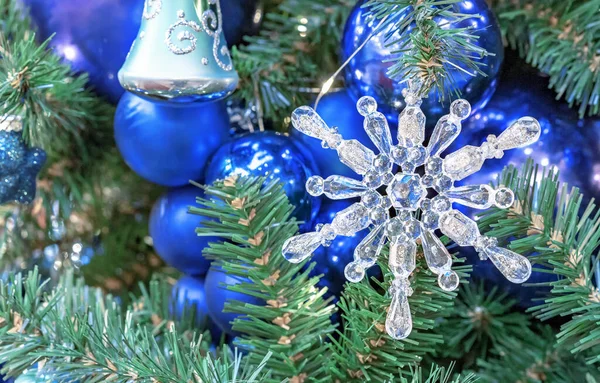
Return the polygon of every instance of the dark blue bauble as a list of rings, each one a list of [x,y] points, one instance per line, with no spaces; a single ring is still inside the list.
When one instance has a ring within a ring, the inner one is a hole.
[[[90,73],[90,83],[99,94],[116,103],[123,92],[117,77],[117,73],[124,61],[132,43],[137,36],[144,6],[144,1],[136,0],[108,0],[92,1],[70,0],[24,0],[25,4],[30,7],[32,17],[38,27],[40,39],[46,39],[56,33],[50,44],[57,54],[70,64],[75,71]]]
[[[25,4],[30,7],[31,15],[38,28],[40,39],[46,39],[56,33],[50,45],[75,71],[89,73],[90,83],[98,93],[115,104],[124,92],[118,81],[117,73],[124,62],[132,43],[137,36],[145,2],[141,0],[24,0]],[[256,33],[261,23],[263,13],[259,11],[260,3],[256,0],[228,0],[221,2],[224,33],[230,46],[241,42],[243,35]]]
[[[178,281],[173,288],[173,294],[175,315],[180,318],[184,312],[184,308],[187,308],[186,312],[190,314],[190,310],[194,310],[195,314],[195,322],[198,328],[204,330],[207,323],[208,313],[208,309],[206,301],[206,296],[205,292],[204,279],[190,276],[185,276],[178,280]]]
[[[356,108],[356,103],[345,90],[327,94],[320,101],[317,108],[317,112],[330,127],[337,127],[340,134],[347,140],[356,139],[371,149],[377,152],[375,147],[366,133],[363,126],[364,117],[359,114]],[[301,142],[310,150],[314,157],[322,177],[326,177],[335,174],[356,178],[361,178],[347,166],[340,162],[337,151],[329,149],[324,149],[320,140],[308,136],[292,128],[292,137]]]
[[[0,205],[12,201],[25,204],[32,202],[35,196],[36,190],[36,179],[37,175],[42,168],[46,160],[46,154],[41,148],[28,148],[24,143],[21,132],[9,131],[4,130],[0,132]]]
[[[138,174],[151,182],[170,187],[187,185],[190,180],[201,181],[209,158],[228,138],[229,123],[225,105],[220,102],[197,104],[185,107],[174,106],[164,103],[153,103],[127,92],[121,99],[117,108],[114,122],[116,143],[126,163]]]
[[[188,213],[188,206],[196,206],[196,197],[204,197],[203,190],[193,185],[169,190],[155,202],[150,217],[149,230],[156,251],[166,263],[189,275],[198,276],[205,275],[210,266],[210,262],[202,256],[202,252],[210,242],[217,242],[220,238],[199,236],[194,232],[208,218]]]
[[[319,288],[327,287],[330,294],[337,296],[343,291],[343,287],[346,281],[344,270],[347,264],[353,261],[353,256],[354,250],[358,245],[368,234],[369,230],[363,230],[350,237],[338,236],[329,247],[321,247],[315,252],[310,262],[316,262],[312,275],[322,275],[318,285]],[[333,201],[327,200],[323,204],[315,222],[322,223],[330,223],[338,212],[346,208],[356,201],[348,200],[337,200]]]
[[[393,65],[393,61],[405,53],[396,53],[402,43],[386,46],[385,37],[393,29],[393,25],[372,37],[365,46],[350,62],[345,71],[346,85],[355,99],[367,95],[375,98],[379,105],[379,110],[386,115],[391,122],[397,122],[398,115],[406,107],[401,92],[407,84],[391,80],[387,75],[388,69]],[[472,43],[496,55],[484,57],[478,61],[485,65],[480,68],[487,76],[470,76],[457,69],[450,71],[456,82],[456,87],[461,93],[461,97],[467,99],[471,104],[474,112],[482,108],[493,94],[496,87],[498,74],[504,57],[502,40],[499,25],[493,13],[484,0],[465,0],[452,5],[455,11],[465,14],[479,14],[482,18],[469,18],[454,25],[460,28],[472,27],[479,38]],[[360,0],[348,18],[343,37],[342,48],[342,61],[348,59],[355,51],[371,34],[373,30],[380,22],[368,15],[369,7],[363,7],[367,0]],[[438,119],[447,113],[449,102],[440,103],[437,91],[433,90],[423,102],[422,108],[427,118],[428,125],[433,126]],[[406,12],[396,14],[394,21],[399,21],[406,16]],[[392,35],[392,39],[400,39],[398,32]]]
[[[505,166],[511,164],[520,168],[530,156],[538,163],[556,167],[560,172],[559,177],[561,181],[580,188],[584,194],[584,204],[600,194],[600,118],[578,119],[578,112],[563,101],[556,101],[554,92],[548,89],[548,79],[529,67],[524,62],[513,57],[514,53],[510,52],[507,56],[507,60],[504,72],[500,79],[498,90],[485,108],[470,117],[463,125],[462,134],[446,153],[449,153],[465,145],[480,145],[489,134],[498,135],[521,116],[531,116],[538,119],[542,127],[542,134],[538,142],[526,148],[515,149],[506,151],[502,159],[491,159],[486,161],[481,171],[463,180],[461,184],[479,184],[494,181]],[[476,255],[472,254],[469,259],[475,265],[473,275],[508,290],[511,296],[518,298],[520,305],[526,307],[533,306],[532,299],[547,296],[549,289],[541,287],[529,287],[510,283],[495,268],[489,261],[480,261]],[[527,283],[545,282],[555,280],[556,275],[534,271]],[[473,215],[478,211],[468,210],[468,214]]]
[[[600,195],[600,121],[599,117],[579,119],[577,110],[569,108],[567,103],[555,100],[555,95],[548,87],[548,79],[515,58],[507,65],[495,95],[484,109],[471,116],[463,125],[463,131],[454,144],[445,153],[449,153],[465,145],[480,145],[489,134],[498,135],[521,116],[530,116],[535,118],[541,123],[542,131],[540,139],[531,146],[505,151],[503,158],[487,160],[480,171],[461,182],[465,184],[488,183],[495,179],[505,166],[511,164],[519,168],[524,164],[528,157],[532,157],[536,163],[550,167],[555,167],[559,172],[559,181],[579,188],[584,195],[584,203]]]
[[[310,228],[313,220],[318,212],[320,205],[320,199],[310,196],[305,189],[306,180],[315,173],[316,166],[312,156],[308,149],[287,136],[273,132],[266,131],[246,134],[236,137],[230,142],[222,146],[213,156],[206,167],[205,182],[209,184],[219,179],[223,179],[233,174],[253,177],[264,176],[268,179],[279,179],[291,204],[295,206],[294,215],[299,221],[306,222],[301,228]]]
[[[253,35],[257,33],[262,23],[264,12],[261,0],[227,0],[220,2],[222,10],[223,20],[223,30],[227,42],[230,47],[242,43],[244,35]]]
[[[241,293],[227,290],[225,286],[230,286],[250,281],[236,276],[229,275],[220,268],[211,267],[205,278],[205,284],[206,300],[209,314],[214,323],[222,330],[230,335],[237,335],[232,329],[232,321],[240,315],[233,313],[225,313],[223,310],[227,301],[239,301],[251,304],[258,305],[265,304],[257,298]]]

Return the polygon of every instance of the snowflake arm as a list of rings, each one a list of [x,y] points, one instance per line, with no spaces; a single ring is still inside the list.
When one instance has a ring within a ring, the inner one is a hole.
[[[394,146],[387,120],[377,109],[377,102],[372,97],[362,97],[357,104],[357,109],[364,118],[364,129],[379,151],[378,155],[356,140],[344,140],[335,128],[330,128],[312,108],[305,106],[296,109],[292,116],[292,124],[297,130],[322,141],[323,146],[337,151],[341,161],[362,177],[361,181],[335,174],[325,179],[318,176],[311,177],[306,184],[309,193],[315,197],[324,194],[331,199],[342,199],[360,197],[360,201],[337,213],[331,223],[319,224],[316,231],[292,237],[284,243],[282,253],[291,262],[297,263],[307,259],[320,245],[329,246],[338,235],[349,236],[370,226],[371,231],[356,248],[353,255],[354,260],[345,267],[346,278],[353,283],[363,279],[367,269],[375,264],[386,241],[390,247],[388,264],[395,277],[389,290],[392,299],[386,321],[386,331],[394,339],[405,339],[413,329],[408,298],[412,293],[408,276],[415,270],[417,246],[416,240],[420,239],[425,259],[430,270],[438,276],[438,283],[443,290],[452,291],[459,286],[459,277],[452,269],[452,256],[434,232],[438,229],[460,246],[474,246],[482,259],[490,259],[510,282],[521,283],[527,280],[531,273],[531,264],[526,258],[514,252],[497,246],[497,239],[481,235],[475,222],[453,207],[453,203],[480,209],[492,207],[507,208],[514,203],[514,194],[510,189],[502,188],[495,190],[490,185],[472,185],[455,187],[454,182],[463,179],[480,170],[486,159],[502,157],[504,150],[526,146],[538,140],[541,132],[539,123],[534,118],[524,117],[515,122],[498,137],[491,135],[480,147],[466,146],[441,158],[441,154],[460,134],[462,121],[470,115],[471,108],[467,100],[455,100],[450,107],[450,113],[438,121],[427,146],[423,145],[425,137],[425,117],[420,107],[422,101],[417,95],[418,84],[410,84],[404,95],[407,106],[400,114],[397,139],[399,143]],[[422,176],[415,173],[415,169],[423,165],[426,173]],[[434,189],[437,195],[429,199],[427,189]],[[416,211],[421,211],[421,220],[416,219]],[[385,184],[385,194],[378,191]]]

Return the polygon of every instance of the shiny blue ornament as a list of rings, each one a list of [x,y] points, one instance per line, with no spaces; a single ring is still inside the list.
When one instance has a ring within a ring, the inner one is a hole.
[[[116,143],[125,161],[137,174],[150,181],[161,185],[173,187],[187,185],[190,180],[201,181],[207,161],[212,153],[228,139],[229,122],[225,104],[219,103],[199,104],[183,108],[163,103],[150,102],[127,92],[121,99],[117,108],[114,122]]]
[[[37,25],[40,39],[46,39],[55,33],[50,45],[75,71],[89,73],[90,83],[99,94],[116,103],[123,92],[117,78],[117,72],[123,63],[133,41],[137,35],[145,2],[138,0],[108,0],[96,1],[66,0],[24,0],[25,4],[29,6],[33,20]]]
[[[406,53],[396,53],[401,43],[386,46],[386,36],[393,28],[393,24],[376,34],[350,62],[345,71],[346,84],[356,101],[363,96],[373,96],[378,103],[380,111],[385,114],[390,122],[397,122],[399,113],[406,107],[401,91],[408,85],[390,79],[386,74],[395,59]],[[465,0],[452,5],[456,12],[473,15],[479,14],[481,18],[469,18],[454,25],[458,28],[472,28],[479,39],[472,41],[478,46],[493,54],[478,60],[485,65],[480,68],[487,76],[470,76],[457,69],[450,72],[455,79],[456,87],[461,93],[461,98],[467,99],[471,104],[474,113],[483,107],[493,94],[497,84],[497,79],[504,55],[503,47],[499,25],[494,14],[484,0]],[[347,60],[372,33],[374,29],[380,22],[368,15],[369,7],[363,7],[367,0],[361,0],[357,4],[348,19],[343,36],[342,49],[342,61]],[[428,124],[433,126],[440,117],[446,114],[449,102],[440,103],[437,91],[433,90],[428,98],[424,99],[421,107],[427,118]],[[405,12],[393,16],[397,22],[406,16]],[[401,38],[397,32],[392,35],[392,40]]]
[[[46,160],[46,154],[41,148],[28,148],[23,141],[21,132],[1,130],[0,136],[0,204],[2,204],[13,201],[24,204],[31,203],[35,197],[36,189],[36,179],[37,175],[42,168]]]
[[[237,335],[232,329],[232,321],[240,315],[236,313],[223,312],[226,302],[239,301],[250,304],[259,305],[264,305],[264,302],[257,298],[241,293],[228,290],[225,287],[250,282],[249,280],[234,276],[228,274],[220,268],[211,267],[205,278],[205,286],[206,300],[209,314],[214,323],[222,330],[226,333],[233,336]]]
[[[486,162],[480,171],[464,180],[465,185],[494,182],[505,166],[511,164],[520,168],[530,156],[539,164],[556,168],[559,172],[559,180],[581,189],[584,198],[582,206],[600,194],[600,117],[579,119],[577,110],[569,108],[567,102],[555,100],[555,93],[548,88],[548,79],[529,67],[526,63],[516,58],[507,58],[507,64],[496,92],[486,107],[473,115],[463,124],[462,134],[447,152],[451,152],[465,145],[480,145],[489,134],[497,135],[520,117],[526,115],[536,118],[542,126],[542,134],[539,140],[530,147],[506,151],[502,159]],[[516,285],[509,282],[487,261],[480,262],[476,254],[471,254],[468,263],[475,264],[473,274],[475,278],[482,279],[509,291],[511,295],[518,298],[520,306],[529,307],[535,304],[532,299],[547,296],[550,289],[538,286],[532,287]],[[527,283],[545,282],[555,280],[556,275],[534,271]],[[466,213],[473,216],[472,210]],[[510,56],[517,55],[511,52]]]
[[[224,179],[233,174],[253,177],[264,176],[268,179],[279,179],[291,204],[295,206],[294,215],[298,220],[306,222],[303,226],[310,227],[320,207],[320,199],[310,196],[305,189],[305,183],[310,176],[316,173],[316,167],[312,155],[306,148],[289,137],[278,133],[265,131],[246,134],[238,137],[221,147],[214,155],[206,166],[205,182],[209,184],[219,179]]]
[[[322,275],[318,285],[319,288],[328,287],[328,293],[338,297],[343,290],[346,279],[344,273],[344,269],[348,263],[352,262],[354,250],[368,234],[368,230],[363,230],[349,237],[339,236],[335,239],[329,247],[320,246],[315,252],[311,261],[316,263],[311,275]],[[318,222],[331,222],[337,213],[346,208],[356,201],[342,200],[328,200],[322,204],[320,211],[316,220]]]
[[[358,113],[355,102],[345,90],[326,94],[320,101],[316,110],[326,123],[331,127],[336,127],[345,140],[356,139],[371,149],[375,151],[377,150],[365,131],[363,125],[364,118]],[[353,178],[358,178],[357,174],[339,160],[339,156],[335,150],[324,150],[320,141],[301,133],[297,129],[292,129],[291,135],[293,139],[303,143],[310,151],[313,155],[320,171],[318,174],[325,178],[333,174],[341,175]]]
[[[185,276],[180,278],[173,288],[173,294],[175,314],[179,318],[181,318],[184,312],[188,315],[193,311],[195,315],[195,323],[198,328],[202,330],[206,327],[208,315],[208,309],[206,301],[206,296],[205,292],[204,279],[197,277]]]
[[[99,94],[116,104],[124,91],[118,81],[117,74],[123,63],[138,32],[144,8],[144,0],[104,0],[100,1],[62,0],[23,0],[30,9],[31,15],[38,28],[39,39],[46,39],[56,33],[50,45],[75,71],[89,73],[90,83]],[[257,32],[262,20],[259,1],[254,0],[227,0],[221,2],[224,24],[224,33],[229,45],[238,44],[244,34]]]
[[[189,275],[198,276],[205,275],[211,264],[202,254],[203,250],[207,247],[210,242],[219,242],[219,238],[212,237],[198,236],[195,231],[208,218],[188,213],[188,207],[195,206],[197,197],[204,197],[203,189],[193,186],[172,189],[163,195],[155,202],[150,216],[149,231],[155,250],[166,263]]]

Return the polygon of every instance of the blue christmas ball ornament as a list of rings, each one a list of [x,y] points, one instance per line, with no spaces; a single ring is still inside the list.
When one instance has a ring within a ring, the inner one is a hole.
[[[315,252],[311,261],[316,263],[311,275],[322,275],[318,285],[320,287],[328,287],[328,293],[338,296],[343,291],[343,287],[346,281],[344,270],[347,264],[353,261],[353,256],[354,250],[359,244],[368,234],[368,230],[363,230],[349,237],[343,236],[338,236],[329,247],[320,246]],[[330,223],[334,219],[336,214],[349,206],[356,201],[346,200],[328,200],[322,204],[321,209],[315,221],[319,223]]]
[[[406,17],[407,11],[393,15],[392,24],[387,28],[382,29],[369,40],[364,47],[350,62],[345,71],[346,85],[355,99],[365,96],[373,96],[378,103],[380,111],[385,114],[390,122],[397,122],[399,113],[406,107],[401,91],[408,85],[391,79],[387,75],[388,70],[404,52],[398,53],[407,36],[400,36],[398,32],[391,34],[391,41],[399,41],[389,46],[386,42],[386,35],[390,34],[396,24]],[[472,28],[478,39],[473,39],[473,43],[493,54],[477,60],[482,64],[481,69],[487,76],[472,76],[458,69],[451,70],[451,74],[456,81],[456,87],[461,93],[461,97],[467,99],[471,104],[474,112],[482,108],[493,94],[497,84],[497,78],[504,56],[500,28],[495,16],[484,0],[464,0],[451,5],[454,11],[462,14],[473,15],[480,14],[479,18],[468,18],[454,25],[459,28]],[[357,3],[348,19],[343,36],[342,49],[342,61],[348,59],[371,35],[380,22],[369,15],[369,7],[363,7],[367,0],[362,0]],[[427,118],[428,124],[433,126],[438,119],[447,113],[449,102],[440,103],[438,91],[432,90],[428,98],[424,99],[421,107]]]
[[[50,45],[75,71],[89,73],[90,83],[99,94],[116,103],[123,92],[116,75],[124,61],[132,43],[137,34],[144,7],[144,1],[136,0],[113,0],[91,1],[69,0],[24,0],[25,4],[30,7],[31,15],[38,28],[40,39],[46,39],[55,33]]]
[[[46,160],[46,153],[40,148],[31,148],[27,147],[23,140],[21,131],[21,122],[19,118],[12,116],[5,116],[0,123],[0,205],[12,201],[24,204],[31,203],[35,197],[36,189],[36,179],[37,175],[42,168]]]
[[[173,288],[173,294],[175,314],[179,319],[183,315],[184,311],[189,315],[193,311],[195,315],[195,322],[198,328],[204,330],[207,324],[208,310],[206,298],[204,282],[204,278],[188,276],[185,276],[180,278]]]
[[[37,26],[40,39],[46,39],[55,33],[50,45],[75,71],[89,73],[90,83],[99,94],[116,103],[124,92],[117,78],[117,73],[122,66],[139,29],[145,2],[141,0],[112,0],[92,1],[70,0],[24,0],[25,4],[30,7],[30,13]],[[229,0],[220,2],[223,15],[225,37],[230,46],[241,42],[243,35],[256,33],[261,23],[263,13],[258,0]],[[157,44],[164,43],[159,40]]]
[[[579,119],[577,110],[569,107],[564,101],[556,101],[554,92],[548,89],[548,79],[529,67],[522,61],[515,58],[506,68],[501,78],[500,84],[494,96],[484,109],[472,115],[463,125],[463,132],[455,142],[446,152],[449,153],[465,145],[479,145],[491,134],[498,135],[521,116],[531,116],[538,120],[542,128],[542,134],[538,141],[528,147],[505,152],[501,160],[487,161],[479,172],[465,179],[462,183],[488,183],[495,180],[504,167],[510,164],[520,168],[530,156],[539,164],[559,173],[559,180],[563,183],[579,188],[584,196],[584,203],[600,194],[600,117]],[[526,86],[523,79],[527,79]]]
[[[301,227],[310,227],[320,207],[320,199],[310,196],[305,189],[305,183],[310,176],[316,173],[314,160],[308,149],[287,136],[273,132],[266,131],[246,134],[235,138],[220,148],[213,156],[206,167],[205,182],[209,184],[217,180],[226,178],[231,175],[236,175],[253,177],[264,176],[269,180],[278,179],[283,185],[284,190],[291,204],[295,206],[294,215],[299,221],[307,222]]]
[[[188,213],[188,207],[196,205],[196,197],[204,197],[203,190],[193,185],[179,188],[172,189],[163,195],[155,202],[150,217],[149,230],[156,251],[166,263],[189,275],[198,276],[205,275],[210,266],[210,262],[202,256],[202,251],[211,242],[218,242],[220,238],[198,236],[195,231],[207,218],[194,214]]]
[[[239,301],[250,304],[259,305],[265,304],[260,299],[241,293],[228,290],[226,287],[248,282],[250,280],[230,275],[220,268],[211,267],[205,278],[205,289],[207,306],[210,317],[219,328],[230,335],[237,335],[232,329],[232,321],[240,315],[236,313],[224,313],[225,302]]]
[[[125,93],[121,99],[117,108],[114,122],[116,143],[125,161],[137,174],[150,181],[161,185],[173,187],[187,185],[190,180],[201,181],[210,155],[228,139],[229,122],[225,105],[221,102],[197,104],[185,107],[179,107],[164,103],[155,103],[141,98],[130,93]]]
[[[331,127],[336,127],[345,140],[356,139],[371,149],[375,151],[377,150],[365,131],[363,125],[364,118],[358,113],[355,102],[350,96],[346,90],[326,94],[320,101],[316,110],[326,123]],[[360,177],[340,161],[336,150],[324,150],[321,141],[301,133],[293,128],[290,135],[296,140],[303,143],[310,150],[314,157],[320,171],[320,175],[325,178],[335,174],[355,178]]]

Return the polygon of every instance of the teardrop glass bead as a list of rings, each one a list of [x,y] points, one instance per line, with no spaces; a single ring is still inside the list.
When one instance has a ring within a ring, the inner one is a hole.
[[[323,140],[331,131],[327,125],[317,113],[314,109],[308,106],[301,106],[292,112],[292,123],[295,129],[309,136]]]
[[[364,118],[364,128],[371,140],[381,152],[389,155],[392,145],[392,139],[386,116],[379,112],[375,112]]]
[[[392,299],[386,319],[386,323],[385,325],[387,334],[391,337],[398,340],[407,338],[412,331],[412,318],[406,289],[392,286],[390,289]],[[406,281],[399,281],[395,280],[391,283],[402,282],[408,283]]]
[[[405,143],[410,140],[414,144],[418,144],[422,143],[424,139],[426,118],[420,107],[416,106],[408,106],[399,114],[398,131],[398,142]]]
[[[415,242],[402,237],[396,237],[390,247],[388,264],[396,279],[397,278],[406,279],[414,270],[416,266],[416,252],[417,248]]]
[[[537,141],[541,134],[541,127],[538,121],[531,117],[522,117],[514,123],[502,133],[500,135],[497,139],[496,144],[497,148],[501,150],[507,150],[527,146]]]
[[[483,184],[479,185],[471,185],[452,188],[443,194],[452,201],[460,204],[466,206],[479,209],[485,209],[490,208],[493,204],[494,191],[491,186]]]
[[[472,174],[478,172],[481,168],[485,160],[481,149],[478,147],[468,145],[446,156],[443,161],[443,173],[453,180],[461,180]]]
[[[369,267],[375,264],[380,254],[385,242],[385,225],[382,224],[374,228],[360,243],[355,249],[354,254],[354,260],[358,262],[365,267]]]
[[[356,197],[360,196],[369,189],[362,183],[362,182],[352,178],[336,175],[332,175],[325,179],[323,187],[324,193],[328,198],[337,200]]]
[[[452,259],[450,254],[438,237],[433,232],[426,230],[422,230],[421,236],[423,252],[428,266],[433,273],[439,274],[451,268],[452,263]]]
[[[282,254],[290,263],[300,263],[313,254],[321,244],[322,240],[322,235],[318,232],[310,232],[308,233],[302,234],[292,237],[285,241],[282,250]]]
[[[347,236],[351,236],[357,232],[365,228],[370,224],[369,213],[368,209],[363,205],[359,203],[355,203],[347,208],[337,213],[331,224],[336,234]]]
[[[531,262],[525,257],[510,250],[496,246],[492,246],[483,249],[484,254],[488,257],[502,274],[510,281],[514,283],[523,283],[531,276]]]
[[[461,212],[455,209],[454,209],[442,215],[439,221],[440,230],[447,236],[460,246],[470,246],[474,245],[478,237],[480,237],[480,233],[476,222],[469,218]]]
[[[338,154],[341,162],[352,169],[355,173],[362,175],[366,173],[372,166],[373,160],[375,156],[373,152],[358,141],[356,140],[344,140],[337,148]]]
[[[457,138],[461,131],[461,125],[460,121],[448,115],[441,117],[437,123],[431,136],[428,146],[428,151],[430,156],[435,156],[441,153]]]

